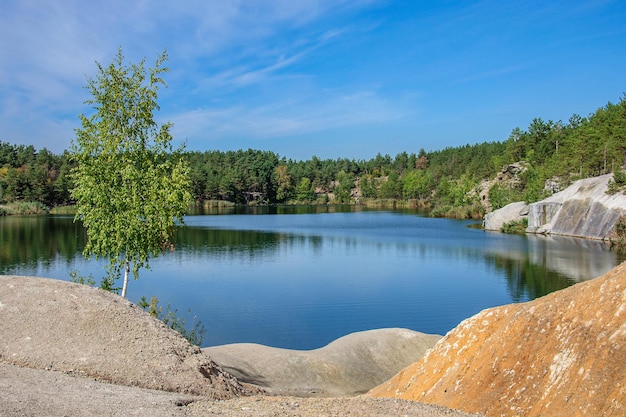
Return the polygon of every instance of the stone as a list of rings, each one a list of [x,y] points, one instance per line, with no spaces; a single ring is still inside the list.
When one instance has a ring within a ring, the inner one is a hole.
[[[529,205],[528,210],[528,226],[527,231],[533,233],[543,233],[542,230],[548,230],[547,225],[552,223],[562,206],[562,203],[556,202],[543,202]]]
[[[523,202],[513,202],[502,208],[486,214],[484,219],[483,224],[485,230],[499,231],[504,224],[514,221],[523,219],[528,212],[528,206]]]
[[[420,360],[401,371],[392,379],[370,391],[369,396],[399,398],[440,405],[464,411],[481,413],[487,416],[624,416],[626,412],[626,262],[601,277],[575,285],[529,302],[487,309],[468,319],[451,331]]]
[[[503,174],[507,174],[511,176],[516,176],[526,171],[527,171],[526,163],[524,162],[518,162],[510,164],[503,168],[502,172]]]
[[[610,174],[581,180],[575,182],[564,190],[536,203],[529,204],[528,223],[527,233],[551,234],[603,240],[608,239],[611,231],[620,217],[626,214],[626,195],[619,193],[611,195],[606,193],[608,189],[608,183],[614,175]]]
[[[318,396],[331,395],[336,396],[361,394],[387,380],[400,370],[423,356],[425,352],[434,346],[441,336],[425,334],[407,329],[387,328],[353,333],[340,338],[321,348],[312,350],[290,350],[248,343],[240,343],[204,348],[203,350],[225,370],[236,377],[240,381],[257,385],[272,394],[306,396],[314,395]]]

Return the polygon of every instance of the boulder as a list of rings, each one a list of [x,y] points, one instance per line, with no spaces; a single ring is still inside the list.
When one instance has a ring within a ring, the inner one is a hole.
[[[441,337],[399,328],[388,328],[353,333],[340,338],[321,348],[312,350],[289,350],[248,343],[233,344],[204,348],[203,351],[209,355],[227,371],[243,382],[254,384],[274,394],[303,396],[352,395],[363,393],[390,378],[401,369],[421,358],[428,349],[432,348]]]
[[[482,413],[488,416],[623,416],[626,409],[626,262],[601,277],[571,286],[530,302],[503,306],[486,310],[466,320],[450,332],[419,361],[404,369],[392,379],[370,391],[371,396],[400,398],[440,405],[465,411]]]
[[[528,212],[528,206],[523,202],[513,202],[504,207],[486,214],[484,219],[483,224],[485,230],[500,231],[504,224],[519,220],[525,218]]]

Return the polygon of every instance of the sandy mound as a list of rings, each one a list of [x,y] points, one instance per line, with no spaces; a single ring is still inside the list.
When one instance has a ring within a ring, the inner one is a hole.
[[[626,416],[626,262],[601,277],[565,289],[527,303],[488,309],[465,321],[450,332],[418,362],[406,368],[391,380],[371,391],[370,395],[400,398],[438,404],[471,412],[480,412],[490,416]]]
[[[422,357],[426,351],[434,346],[441,336],[425,334],[405,329],[380,329],[350,334],[339,339],[322,348],[308,351],[287,350],[255,344],[233,344],[202,349],[227,371],[237,377],[241,381],[248,382],[262,387],[270,392],[283,395],[352,395],[365,392],[390,378],[402,368]]]
[[[108,292],[82,285],[50,279],[7,276],[0,276],[0,362],[38,369],[52,370],[87,376],[117,384],[207,396],[213,398],[230,398],[247,392],[236,379],[223,371],[204,353],[161,322],[123,298]]]

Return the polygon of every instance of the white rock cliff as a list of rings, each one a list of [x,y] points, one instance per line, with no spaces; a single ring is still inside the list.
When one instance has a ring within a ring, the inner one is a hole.
[[[485,218],[484,225],[486,230],[499,230],[505,223],[527,217],[528,221],[527,233],[546,234],[577,237],[592,239],[607,240],[611,231],[620,218],[626,215],[626,197],[623,193],[607,194],[609,180],[613,178],[611,174],[576,181],[567,188],[539,202],[530,204],[526,207],[523,203],[514,203],[488,214]]]

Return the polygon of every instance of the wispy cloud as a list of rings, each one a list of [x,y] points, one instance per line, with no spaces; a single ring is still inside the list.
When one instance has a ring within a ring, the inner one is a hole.
[[[179,114],[172,117],[176,134],[182,138],[194,137],[199,141],[217,142],[231,137],[261,140],[276,137],[304,135],[321,131],[358,126],[374,125],[403,119],[411,115],[406,109],[405,103],[390,102],[373,91],[358,91],[347,94],[339,94],[335,92],[327,92],[324,96],[306,97],[296,100],[281,98],[261,106],[253,107],[244,104],[237,106],[199,109]]]
[[[183,4],[164,0],[131,2],[116,0],[99,3],[71,0],[63,2],[35,2],[8,0],[0,5],[0,119],[22,119],[22,125],[28,125],[25,113],[43,120],[61,117],[75,118],[82,110],[86,77],[95,75],[94,61],[108,63],[121,45],[130,61],[147,56],[149,63],[162,49],[167,48],[171,58],[183,68],[174,72],[173,87],[179,79],[182,85],[199,95],[213,93],[215,88],[245,88],[262,83],[306,57],[317,46],[339,36],[342,29],[329,28],[316,35],[315,31],[276,42],[276,33],[293,31],[337,10],[362,7],[369,1],[302,0],[297,2],[269,0],[250,2],[241,0],[225,1],[190,1]],[[28,134],[16,128],[15,135]]]
[[[270,65],[248,71],[245,71],[239,74],[235,77],[231,79],[232,83],[238,86],[243,86],[256,83],[266,78],[270,75],[275,73],[279,70],[288,67],[297,62],[307,54],[307,51],[303,51],[292,56],[287,57],[283,55],[277,57],[276,61]]]

